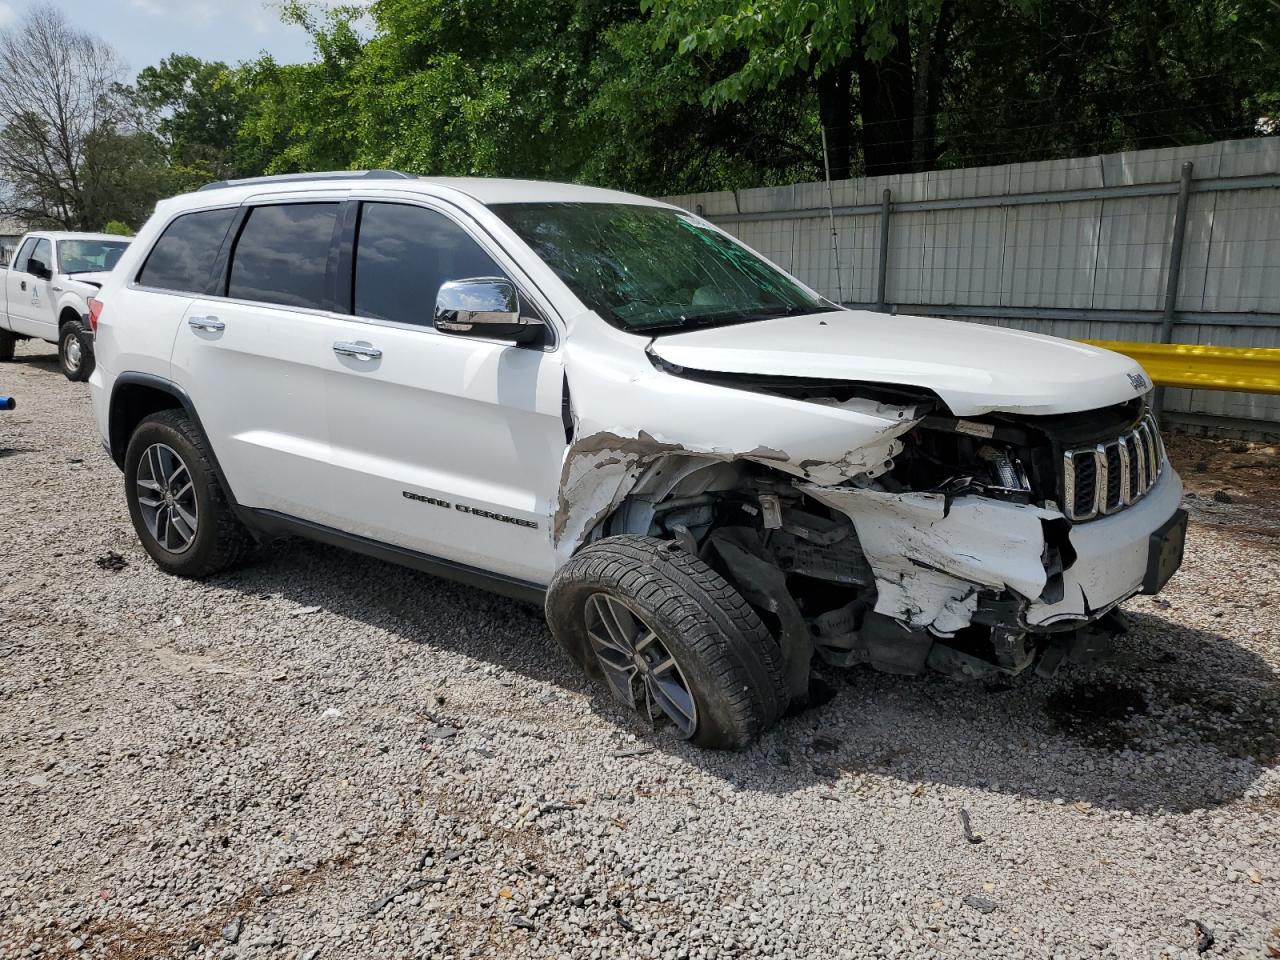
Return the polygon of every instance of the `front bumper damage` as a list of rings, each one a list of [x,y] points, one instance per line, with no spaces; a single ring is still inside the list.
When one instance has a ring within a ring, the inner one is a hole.
[[[1179,565],[1185,518],[1180,509],[1182,485],[1175,471],[1166,467],[1159,482],[1143,500],[1115,515],[1072,526],[1055,510],[974,496],[949,499],[942,494],[886,492],[868,488],[801,485],[805,494],[850,518],[876,581],[875,617],[865,620],[850,657],[875,662],[892,650],[887,662],[876,664],[896,672],[915,672],[925,666],[969,676],[1020,672],[1043,653],[1042,672],[1052,672],[1064,656],[1094,652],[1115,623],[1107,614],[1137,592],[1156,592]],[[980,657],[972,655],[969,633],[976,627],[985,628]],[[1037,643],[1037,635],[1054,634],[1056,643]]]

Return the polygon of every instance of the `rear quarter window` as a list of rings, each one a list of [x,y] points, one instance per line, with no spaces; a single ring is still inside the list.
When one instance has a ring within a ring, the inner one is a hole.
[[[200,294],[206,294],[216,256],[236,213],[235,207],[182,214],[171,222],[152,249],[138,277],[138,284],[161,289]]]

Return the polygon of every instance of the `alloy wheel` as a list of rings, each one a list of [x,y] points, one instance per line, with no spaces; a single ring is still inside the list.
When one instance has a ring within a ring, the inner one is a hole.
[[[193,480],[186,464],[173,448],[163,443],[155,443],[147,448],[138,462],[135,480],[137,499],[143,520],[149,532],[159,545],[171,553],[184,553],[194,540],[198,526],[198,507]]]
[[[674,657],[653,628],[626,602],[603,593],[597,593],[589,597],[584,608],[587,632],[594,654],[615,697],[633,710],[643,696],[645,712],[651,721],[664,714],[674,725],[682,738],[689,739],[697,731],[697,709],[690,687]]]

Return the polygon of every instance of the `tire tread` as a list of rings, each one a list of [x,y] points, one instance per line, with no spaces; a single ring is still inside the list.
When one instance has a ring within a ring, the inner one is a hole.
[[[592,666],[585,649],[580,604],[585,602],[587,587],[612,587],[676,631],[705,666],[727,710],[726,728],[694,740],[707,746],[741,748],[778,721],[787,709],[789,698],[780,649],[754,610],[715,569],[671,542],[638,535],[622,535],[602,539],[586,546],[560,570],[547,595],[547,617],[560,643],[584,666]]]

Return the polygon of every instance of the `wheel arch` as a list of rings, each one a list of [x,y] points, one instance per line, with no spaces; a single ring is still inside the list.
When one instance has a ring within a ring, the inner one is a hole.
[[[118,376],[113,384],[108,414],[108,448],[114,462],[123,470],[126,451],[134,431],[139,423],[150,414],[169,409],[181,409],[203,438],[210,462],[220,485],[232,508],[239,512],[239,506],[217,458],[216,452],[188,394],[177,384],[159,376],[137,372],[127,372]]]
[[[62,329],[69,323],[74,322],[85,324],[86,315],[81,311],[77,310],[75,306],[69,302],[65,302],[59,311],[58,326],[60,337]]]

